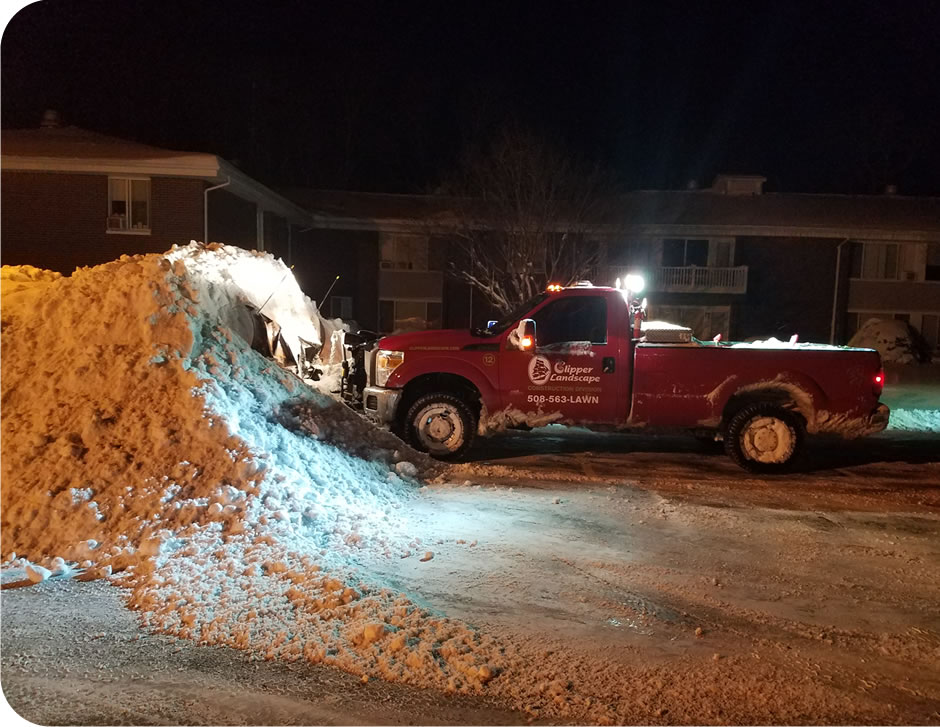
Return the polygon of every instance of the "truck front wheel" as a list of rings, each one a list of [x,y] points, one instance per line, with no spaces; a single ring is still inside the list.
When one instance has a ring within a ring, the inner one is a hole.
[[[404,421],[404,428],[407,440],[412,446],[438,459],[455,459],[465,452],[473,441],[477,424],[477,417],[465,401],[457,396],[445,393],[429,393],[418,398],[409,408]]]
[[[801,417],[773,402],[757,402],[745,406],[735,413],[728,424],[724,440],[726,453],[734,462],[747,471],[765,474],[781,473],[787,470],[802,449],[806,429]]]

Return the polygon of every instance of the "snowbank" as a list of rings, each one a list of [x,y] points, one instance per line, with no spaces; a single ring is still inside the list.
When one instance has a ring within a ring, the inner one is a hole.
[[[920,432],[940,433],[940,410],[934,409],[891,409],[888,430]]]
[[[876,349],[880,354],[883,362],[905,364],[929,361],[929,354],[919,345],[917,333],[906,322],[894,319],[870,318],[849,341],[849,346]]]
[[[498,666],[485,639],[462,624],[435,617],[394,592],[369,584],[356,567],[362,555],[397,557],[420,546],[401,511],[416,491],[409,475],[434,471],[434,465],[254,351],[236,312],[247,302],[259,308],[274,289],[264,310],[295,338],[324,344],[333,334],[280,262],[268,255],[222,246],[192,244],[165,254],[128,257],[64,277],[31,268],[2,268],[2,561],[36,579],[44,567],[55,577],[74,567],[130,587],[129,603],[148,627],[199,641],[248,649],[258,656],[328,662],[354,672],[462,690],[478,689]]]

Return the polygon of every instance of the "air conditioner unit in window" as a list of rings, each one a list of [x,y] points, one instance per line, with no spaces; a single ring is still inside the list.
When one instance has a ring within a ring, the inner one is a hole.
[[[112,215],[108,217],[107,226],[107,230],[120,230],[125,229],[126,217],[119,215]]]

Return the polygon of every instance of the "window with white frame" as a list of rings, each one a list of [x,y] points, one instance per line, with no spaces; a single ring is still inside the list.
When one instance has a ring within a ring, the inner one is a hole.
[[[900,250],[900,243],[852,243],[852,256],[850,277],[856,279],[881,280],[900,280],[899,264]]]
[[[146,233],[150,231],[150,179],[143,178],[109,177],[108,184],[108,207],[107,228],[108,232],[131,232]]]
[[[734,238],[696,239],[672,238],[662,239],[662,267],[732,267],[734,256]]]

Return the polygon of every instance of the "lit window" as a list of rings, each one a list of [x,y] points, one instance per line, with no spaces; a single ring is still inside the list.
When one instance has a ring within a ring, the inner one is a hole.
[[[109,177],[109,187],[107,227],[108,232],[150,232],[150,180],[118,177]]]

